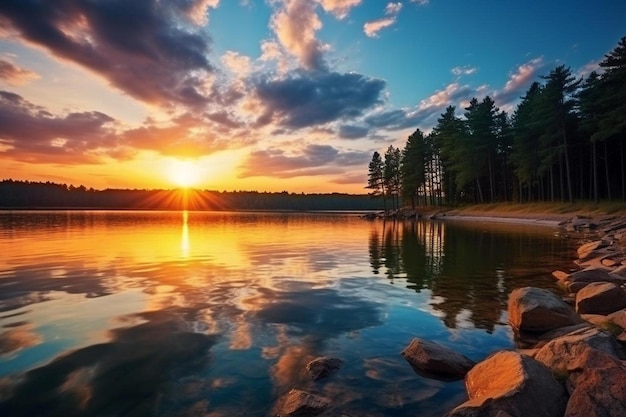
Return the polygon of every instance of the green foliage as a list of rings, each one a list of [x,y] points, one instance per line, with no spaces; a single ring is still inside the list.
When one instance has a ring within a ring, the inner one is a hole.
[[[585,80],[574,77],[570,68],[560,64],[542,78],[545,83],[533,82],[510,118],[507,113],[498,109],[491,97],[473,98],[465,109],[463,120],[455,115],[455,107],[449,105],[427,137],[418,129],[408,137],[400,159],[399,150],[392,146],[386,151],[383,172],[384,194],[396,198],[400,194],[414,206],[422,195],[426,205],[444,202],[448,205],[503,201],[568,201],[572,206],[575,199],[598,201],[613,198],[613,189],[621,187],[621,199],[626,201],[626,152],[624,144],[626,137],[626,36],[600,63],[603,73],[592,72]]]

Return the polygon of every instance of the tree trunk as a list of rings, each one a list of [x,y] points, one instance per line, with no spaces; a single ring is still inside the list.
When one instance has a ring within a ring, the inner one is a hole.
[[[567,139],[567,135],[565,127],[565,121],[563,121],[562,130],[563,128],[563,135],[564,151],[565,157],[566,175],[568,190],[569,204],[573,204],[572,184],[571,177],[569,160],[568,151]]]
[[[592,161],[593,171],[593,182],[594,196],[593,198],[595,203],[599,202],[598,184],[597,161],[596,141],[593,141],[592,146],[592,155],[593,163]]]
[[[607,190],[607,196],[609,201],[612,201],[611,188],[609,170],[609,165],[608,167],[609,162],[608,157],[607,142],[605,139],[604,143],[604,147],[605,169],[606,180]]]

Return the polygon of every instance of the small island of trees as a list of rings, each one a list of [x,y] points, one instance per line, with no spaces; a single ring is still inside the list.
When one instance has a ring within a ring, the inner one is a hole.
[[[367,188],[372,196],[381,197],[386,208],[396,208],[402,202],[413,205],[455,205],[460,203],[527,202],[558,201],[570,203],[574,201],[626,200],[624,142],[626,134],[626,35],[611,52],[599,63],[602,73],[592,72],[585,78],[576,79],[570,68],[560,65],[541,78],[544,82],[533,82],[512,115],[498,109],[491,97],[473,98],[460,118],[454,106],[449,106],[428,135],[418,129],[409,136],[403,150],[390,146],[383,155],[375,151],[369,164]]]

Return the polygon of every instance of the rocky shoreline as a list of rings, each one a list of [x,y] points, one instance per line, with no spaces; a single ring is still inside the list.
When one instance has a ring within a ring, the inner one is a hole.
[[[584,242],[578,249],[572,270],[552,272],[563,292],[557,295],[548,290],[532,287],[518,288],[510,294],[508,304],[509,323],[514,331],[516,349],[499,351],[476,363],[459,353],[431,341],[414,338],[401,354],[420,375],[445,380],[464,379],[468,400],[447,413],[445,417],[626,417],[626,219],[618,216],[587,217],[578,216],[565,220],[554,217],[548,219],[535,216],[529,218],[493,217],[487,218],[480,216],[480,221],[498,221],[558,225],[568,233],[576,233]],[[302,391],[293,390],[280,400],[275,414],[281,416],[303,416],[326,415],[333,407],[330,399]],[[311,368],[317,368],[315,375],[328,376],[339,369],[341,362],[338,358],[318,358]],[[477,220],[476,216],[438,215],[433,218],[464,220]],[[419,218],[418,213],[409,213],[410,218]]]

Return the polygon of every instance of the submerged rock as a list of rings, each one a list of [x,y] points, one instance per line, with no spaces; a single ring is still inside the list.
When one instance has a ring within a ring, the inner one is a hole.
[[[334,357],[320,357],[313,360],[306,365],[306,370],[310,377],[314,380],[318,380],[322,378],[326,377],[336,372],[342,366],[343,362],[341,359]]]
[[[292,389],[280,400],[276,410],[276,414],[281,417],[289,417],[293,416],[304,417],[315,416],[327,410],[332,402],[328,398],[296,389]]]
[[[451,349],[432,341],[425,340],[418,338],[414,338],[401,354],[411,365],[416,371],[420,371],[426,374],[431,374],[460,379],[475,365],[475,362]]]
[[[542,333],[562,327],[584,322],[573,309],[553,293],[547,290],[533,287],[516,288],[509,296],[508,306],[509,322],[514,329],[529,332],[538,332]]]
[[[529,417],[562,417],[566,406],[567,396],[564,387],[556,381],[549,370],[544,365],[528,356],[513,351],[500,351],[481,362],[468,372],[465,381],[469,400],[448,413],[446,417]]]

